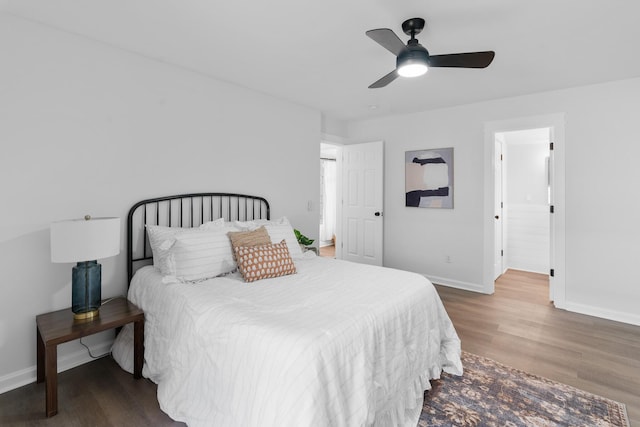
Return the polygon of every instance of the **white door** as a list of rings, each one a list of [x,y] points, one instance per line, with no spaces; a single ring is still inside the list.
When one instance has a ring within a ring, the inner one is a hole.
[[[504,271],[503,261],[504,257],[503,238],[503,178],[502,143],[496,138],[495,142],[494,159],[494,186],[495,190],[494,205],[494,217],[495,221],[494,228],[494,280],[498,278]]]
[[[383,141],[369,143],[346,145],[342,147],[342,169],[341,177],[342,183],[341,224],[342,232],[338,238],[340,248],[341,258],[345,260],[382,266],[383,260]]]

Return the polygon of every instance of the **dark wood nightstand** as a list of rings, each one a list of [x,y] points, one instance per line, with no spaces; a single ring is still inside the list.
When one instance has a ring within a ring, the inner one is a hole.
[[[134,378],[141,378],[144,355],[144,312],[125,298],[121,297],[109,301],[100,307],[99,316],[90,320],[76,321],[70,308],[36,316],[37,332],[37,384],[46,381],[46,416],[50,417],[58,413],[57,394],[57,345],[110,329],[121,327],[134,321]]]

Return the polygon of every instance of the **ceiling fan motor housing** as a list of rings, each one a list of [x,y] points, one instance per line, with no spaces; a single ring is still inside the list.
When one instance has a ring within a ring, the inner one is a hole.
[[[428,51],[414,39],[409,41],[407,48],[398,55],[396,62],[396,68],[400,68],[407,65],[414,64],[421,64],[428,65],[429,55]]]

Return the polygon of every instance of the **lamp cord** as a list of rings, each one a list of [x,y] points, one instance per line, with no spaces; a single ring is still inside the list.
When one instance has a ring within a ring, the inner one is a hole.
[[[85,347],[87,351],[89,356],[93,359],[98,359],[106,356],[110,354],[111,354],[111,350],[101,355],[95,356],[92,353],[90,349],[82,340],[80,337],[79,342],[80,344]],[[123,295],[122,296],[118,296],[110,298],[102,302],[101,305],[104,305],[115,299],[122,297],[127,297]]]
[[[90,348],[83,342],[81,337],[79,341],[81,345],[82,345],[86,348],[89,355],[92,359],[98,359],[103,357],[106,356],[111,353],[110,351],[101,355],[97,356],[94,356],[91,352]]]

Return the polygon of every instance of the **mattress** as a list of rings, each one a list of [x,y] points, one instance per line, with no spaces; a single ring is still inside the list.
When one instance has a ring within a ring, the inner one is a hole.
[[[143,375],[158,384],[159,407],[175,420],[194,426],[373,426],[416,425],[423,401],[423,391],[430,388],[429,379],[438,378],[443,371],[461,376],[460,342],[452,324],[432,284],[422,276],[409,272],[307,255],[296,261],[297,274],[245,284],[237,273],[192,284],[177,283],[163,284],[159,271],[151,266],[140,269],[133,278],[129,291],[129,299],[145,311],[145,359]],[[125,370],[133,370],[132,329],[128,325],[117,337],[111,354]]]

